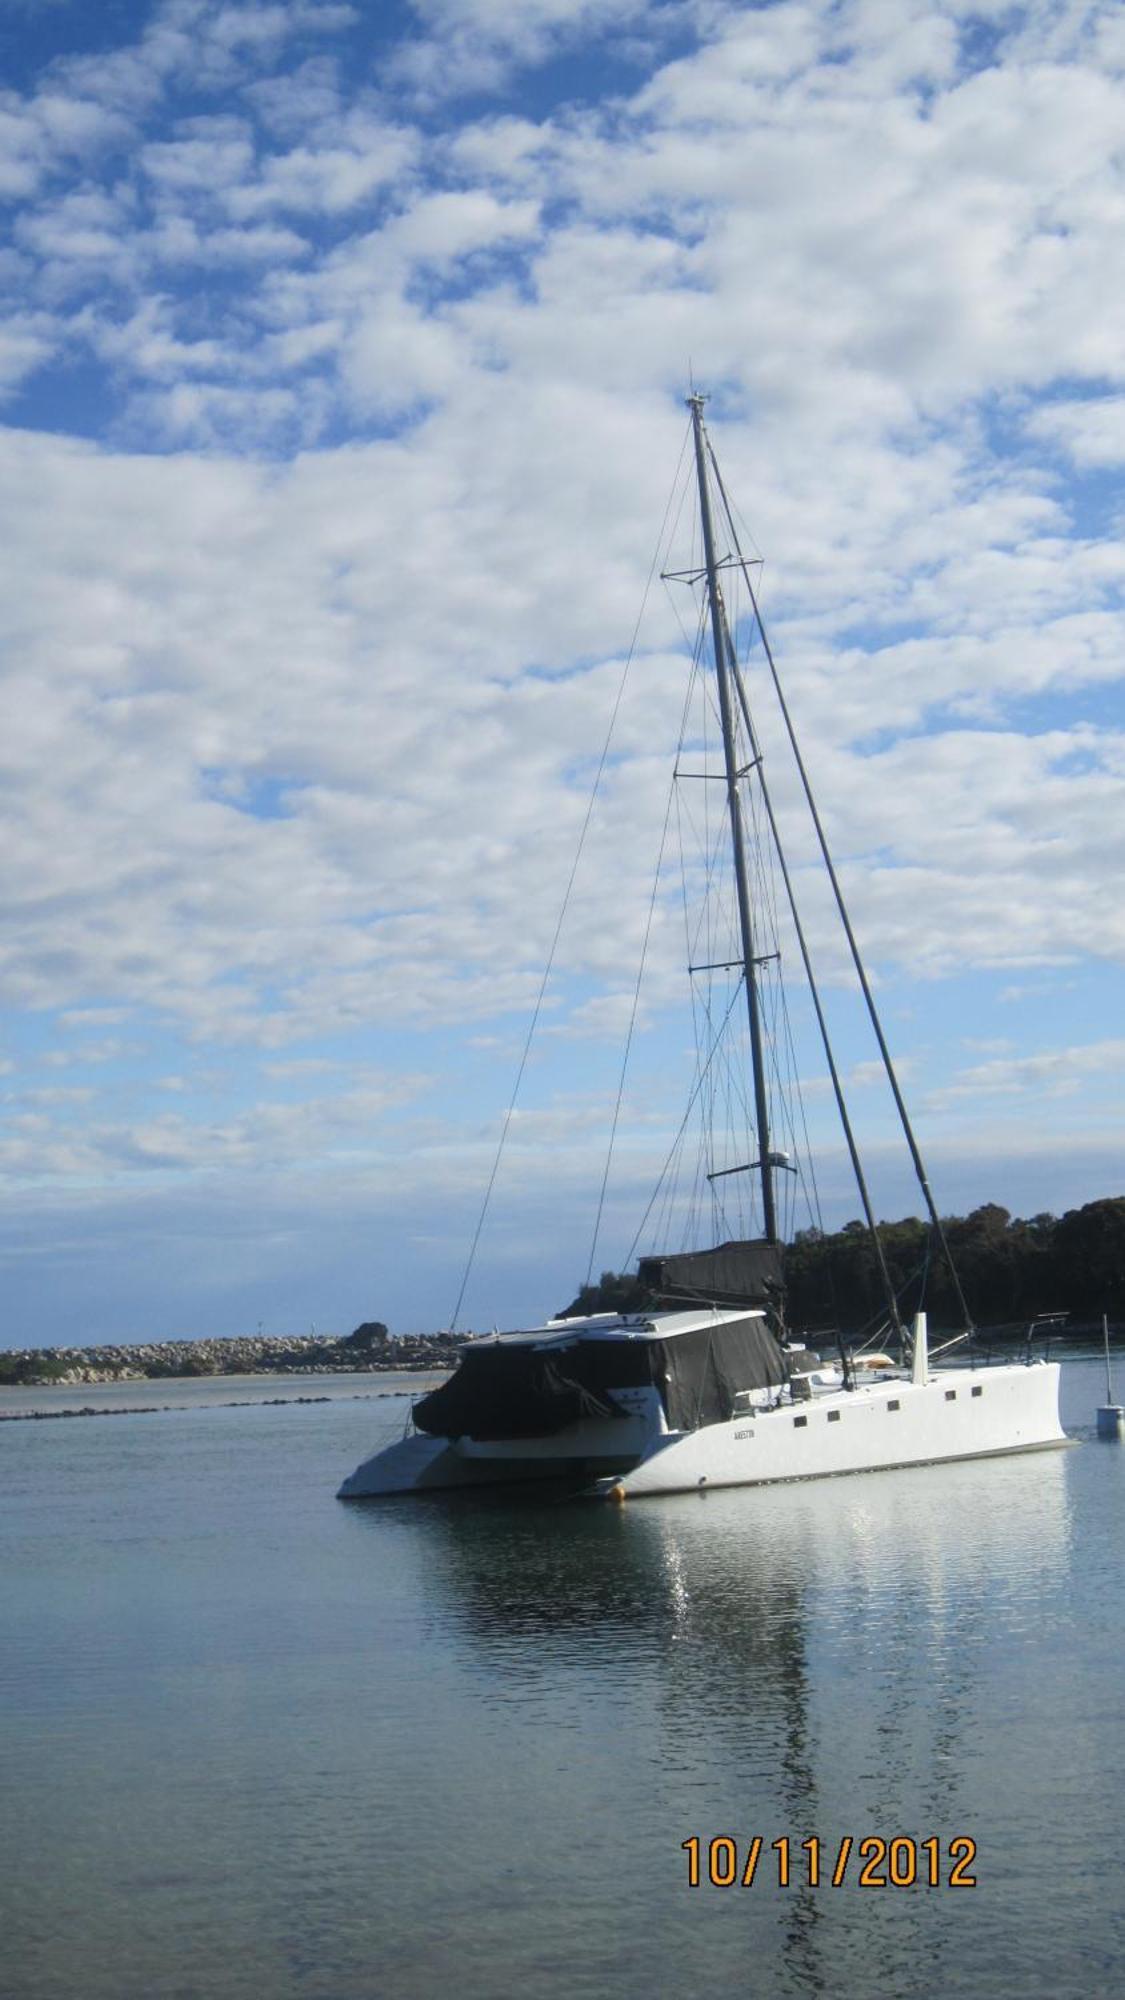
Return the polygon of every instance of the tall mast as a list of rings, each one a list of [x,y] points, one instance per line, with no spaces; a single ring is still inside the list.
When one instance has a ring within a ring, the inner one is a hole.
[[[729,502],[717,463],[711,454],[715,476],[739,566],[743,576],[774,689],[854,967],[914,1168],[964,1321],[964,1331],[956,1339],[972,1337],[973,1323],[890,1053],[807,772],[746,561],[741,552]],[[872,1238],[880,1266],[894,1325],[902,1329],[863,1175],[838,1087],[837,1100]],[[822,1033],[835,1085],[835,1068],[822,1022]],[[819,1019],[820,1009],[806,956],[806,966]],[[780,842],[775,839],[780,858]]]
[[[774,1245],[779,1241],[775,1206],[755,948],[739,789],[739,780],[729,666],[731,644],[715,557],[702,396],[695,394],[687,399],[692,416],[708,596],[720,709],[745,986],[748,1011],[765,1239]]]

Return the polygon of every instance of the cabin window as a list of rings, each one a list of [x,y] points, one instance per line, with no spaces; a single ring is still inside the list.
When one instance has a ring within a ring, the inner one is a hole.
[[[806,1415],[799,1415],[794,1418],[794,1427],[806,1427],[808,1419]]]
[[[900,1407],[900,1402],[896,1399],[892,1399],[888,1401],[887,1407],[888,1411],[895,1412],[899,1411]]]
[[[978,1385],[971,1388],[971,1397],[980,1397],[983,1392],[982,1386]]]
[[[837,1422],[840,1420],[841,1412],[837,1410],[827,1412],[827,1422]]]
[[[947,1390],[945,1393],[945,1400],[948,1402],[956,1400],[957,1390]]]

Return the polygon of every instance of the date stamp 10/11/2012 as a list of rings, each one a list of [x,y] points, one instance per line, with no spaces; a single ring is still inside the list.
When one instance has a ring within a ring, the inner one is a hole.
[[[760,1834],[740,1843],[732,1836],[718,1835],[707,1840],[692,1834],[680,1844],[687,1857],[687,1886],[694,1889],[706,1884],[715,1887],[840,1888],[848,1884],[865,1889],[926,1887],[975,1888],[976,1841],[964,1834],[941,1841],[936,1835],[925,1838],[842,1835],[838,1842],[825,1842],[813,1834],[797,1842],[785,1834],[769,1842]]]

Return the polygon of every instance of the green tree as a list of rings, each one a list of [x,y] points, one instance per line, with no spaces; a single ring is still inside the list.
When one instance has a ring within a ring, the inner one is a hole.
[[[1117,1317],[1125,1307],[1125,1197],[1102,1199],[1065,1213],[1057,1225],[1053,1244],[1055,1272],[1067,1295],[1066,1303],[1076,1312],[1095,1315],[1105,1312]]]
[[[1068,1212],[1060,1219],[1042,1212],[1024,1221],[999,1204],[986,1202],[966,1215],[942,1218],[953,1264],[974,1322],[983,1326],[1030,1320],[1046,1312],[1069,1311],[1082,1317],[1125,1316],[1125,1197],[1109,1197]],[[866,1224],[854,1219],[834,1233],[812,1228],[799,1231],[785,1251],[786,1312],[789,1326],[798,1331],[838,1326],[852,1335],[878,1321],[886,1309],[876,1253]],[[910,1217],[877,1225],[890,1282],[905,1320],[924,1304],[937,1328],[959,1325],[960,1309],[952,1276],[928,1222]],[[644,1309],[646,1302],[635,1277],[607,1270],[596,1284],[583,1285],[563,1316]]]
[[[557,1316],[561,1318],[586,1316],[603,1312],[629,1313],[644,1310],[647,1301],[646,1295],[635,1274],[626,1274],[605,1270],[596,1283],[583,1283],[573,1301]]]

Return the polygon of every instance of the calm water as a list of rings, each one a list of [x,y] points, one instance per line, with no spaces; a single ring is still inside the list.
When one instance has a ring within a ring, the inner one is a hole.
[[[385,1397],[418,1396],[428,1387],[446,1378],[446,1372],[394,1371],[381,1372],[361,1371],[312,1375],[308,1373],[154,1379],[93,1384],[49,1384],[37,1387],[14,1387],[0,1383],[0,1419],[32,1412],[53,1414],[89,1410],[108,1413],[150,1408],[192,1409],[230,1404],[281,1400],[380,1399]]]
[[[1094,1995],[1120,1992],[1125,1975],[1120,1889],[1125,1611],[1125,1449],[1092,1441],[1105,1379],[1094,1362],[1066,1367],[1066,1413],[1081,1448],[1019,1459],[611,1507],[435,1501],[345,1508],[332,1497],[341,1475],[402,1422],[406,1404],[351,1400],[225,1409],[198,1392],[192,1405],[153,1415],[0,1425],[1,1636],[4,1708],[0,1805],[0,1992],[17,2000],[420,2000],[447,1990],[469,2000],[633,2000],[662,1995]],[[831,1885],[779,1887],[770,1841],[819,1834],[835,1855],[842,1835],[972,1836],[978,1888]],[[684,1838],[765,1835],[761,1875],[750,1888],[688,1887]]]

